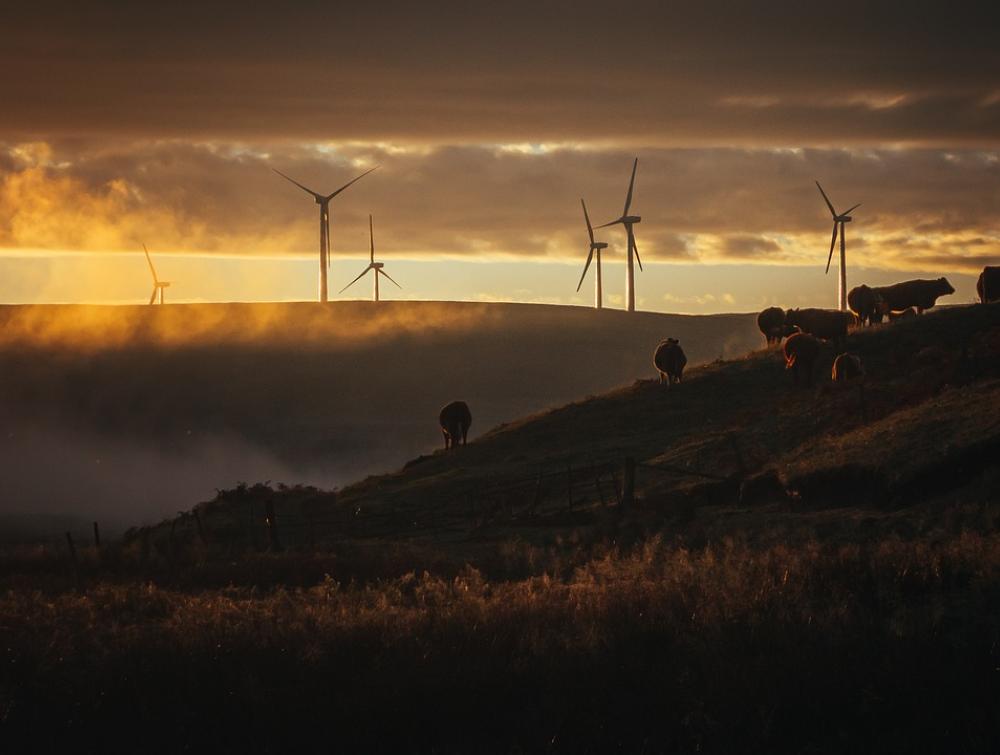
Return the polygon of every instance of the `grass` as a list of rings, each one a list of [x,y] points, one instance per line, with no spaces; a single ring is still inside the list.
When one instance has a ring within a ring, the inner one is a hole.
[[[965,532],[933,543],[887,539],[863,545],[828,546],[816,541],[760,549],[730,540],[695,551],[653,539],[627,552],[611,548],[562,578],[547,576],[496,583],[471,568],[449,579],[426,573],[364,584],[324,580],[311,587],[258,592],[254,587],[179,593],[150,584],[100,585],[83,595],[9,591],[0,601],[0,637],[5,653],[0,709],[4,738],[45,752],[72,739],[91,751],[215,749],[248,751],[625,752],[678,750],[707,752],[986,751],[1000,739],[998,660],[1000,536]]]

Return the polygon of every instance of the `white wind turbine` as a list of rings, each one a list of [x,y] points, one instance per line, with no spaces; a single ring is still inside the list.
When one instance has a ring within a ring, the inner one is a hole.
[[[342,293],[359,280],[370,271],[374,271],[374,289],[373,300],[376,302],[380,301],[379,280],[379,276],[383,275],[395,285],[400,288],[402,288],[399,284],[386,273],[384,269],[384,263],[374,261],[373,219],[369,214],[370,234],[370,264],[353,280],[338,293]]]
[[[329,259],[330,245],[329,203],[336,196],[354,183],[375,170],[377,166],[356,177],[332,193],[325,195],[320,194],[308,188],[276,169],[272,168],[276,173],[314,197],[315,201],[320,207],[320,257],[319,264],[320,268],[319,297],[321,302],[328,302],[328,286],[327,273],[330,263]]]
[[[846,245],[845,230],[845,224],[852,221],[851,212],[861,206],[860,202],[843,213],[838,214],[827,196],[818,181],[816,183],[833,217],[833,228],[830,251],[826,268],[826,273],[828,274],[839,231],[840,239],[840,256],[839,301],[839,308],[842,312],[847,309]]]
[[[595,283],[595,309],[601,309],[603,305],[602,276],[601,259],[601,250],[607,248],[608,244],[603,242],[595,242],[594,231],[591,225],[584,200],[581,197],[581,203],[588,231],[590,242],[589,253],[577,290],[579,292],[588,269],[596,254]]]
[[[170,281],[161,281],[158,277],[156,272],[146,245],[143,244],[144,251],[153,279],[153,289],[148,304],[153,305],[158,298],[161,305],[164,303],[164,289],[172,284]]]
[[[597,227],[602,228],[621,223],[626,228],[628,248],[627,253],[626,286],[627,311],[635,311],[634,269],[633,256],[638,263],[641,272],[642,267],[634,235],[633,226],[641,221],[641,216],[629,215],[632,198],[638,158],[635,158],[628,191],[622,216],[615,220]]]

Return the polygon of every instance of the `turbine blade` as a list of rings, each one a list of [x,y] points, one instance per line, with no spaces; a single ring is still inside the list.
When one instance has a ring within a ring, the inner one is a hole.
[[[381,166],[376,166],[372,168],[353,179],[346,184],[324,198],[324,199],[328,201],[336,196],[354,183],[375,170]]]
[[[630,233],[630,238],[632,246],[636,256],[636,259],[639,265],[640,271],[643,271],[643,269],[636,241],[635,240],[634,233]]]
[[[624,219],[620,218],[598,226],[594,230],[607,227],[617,224],[622,224]]]
[[[322,199],[322,195],[319,194],[301,184],[275,168],[272,168],[273,171],[312,196],[317,199]]]
[[[583,282],[592,260],[594,253],[593,246],[590,250],[584,269],[577,287],[576,291],[579,292]]]
[[[815,182],[824,199],[833,217],[836,218],[837,214],[831,202],[825,193],[818,181]]]
[[[352,286],[364,276],[372,267],[368,266],[354,279],[342,289],[337,293],[342,293]]]
[[[581,203],[587,226],[591,244],[592,246],[595,242],[593,229],[589,220],[589,216],[584,201],[581,197]]]
[[[380,273],[390,280],[392,282],[399,288],[402,289],[402,286],[389,276],[383,269],[379,268],[376,270],[377,274]]]
[[[631,176],[629,187],[623,213],[623,216],[629,215],[628,214],[633,195],[633,189],[637,166],[638,158],[636,157],[634,161],[633,170]]]
[[[155,269],[153,264],[149,253],[147,248],[145,244],[143,244],[143,247],[146,258],[151,271],[154,282],[154,286],[158,281]]]
[[[832,260],[832,256],[836,242],[838,233],[838,223],[834,221],[830,250],[826,267],[826,273],[828,274],[830,266]]]
[[[374,251],[373,228],[373,219],[371,214],[369,215],[370,227],[370,259],[371,263],[374,263]]]
[[[149,305],[153,305],[157,296],[158,288],[154,286],[150,299],[148,303]]]
[[[862,205],[859,203],[842,213],[842,215],[850,215],[850,213]]]

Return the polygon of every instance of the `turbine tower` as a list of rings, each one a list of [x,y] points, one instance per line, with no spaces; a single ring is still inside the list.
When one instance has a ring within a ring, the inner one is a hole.
[[[153,287],[151,296],[148,303],[149,305],[153,305],[158,298],[161,305],[164,303],[164,289],[172,284],[170,281],[162,281],[158,279],[156,272],[146,245],[143,244],[144,251],[153,279]]]
[[[579,283],[576,291],[579,292],[592,260],[596,254],[595,283],[595,309],[602,309],[603,302],[601,256],[601,250],[607,248],[607,243],[595,241],[594,232],[590,222],[584,200],[581,197],[581,202],[590,240],[589,254]]]
[[[319,231],[320,235],[319,286],[319,298],[321,302],[328,302],[328,286],[327,277],[330,259],[329,203],[336,196],[357,181],[377,168],[376,166],[356,177],[335,191],[327,195],[320,194],[308,188],[276,169],[272,168],[276,173],[312,196],[320,207],[320,216]]]
[[[832,261],[832,256],[839,232],[840,240],[840,256],[839,301],[839,309],[844,312],[847,308],[846,246],[845,231],[845,224],[852,221],[851,212],[861,206],[860,202],[843,213],[838,214],[827,196],[818,181],[815,182],[833,217],[833,229],[830,250],[826,270],[827,275]]]
[[[376,302],[380,301],[379,280],[379,276],[383,275],[395,285],[400,288],[402,288],[399,284],[386,273],[384,269],[384,263],[374,261],[373,222],[372,215],[369,215],[370,233],[370,264],[353,280],[338,293],[342,293],[359,280],[370,271],[374,271],[374,285],[373,300]]]
[[[642,267],[635,239],[633,226],[641,221],[641,216],[629,215],[632,198],[638,158],[635,158],[628,191],[622,216],[615,220],[597,227],[602,228],[621,223],[626,229],[628,246],[626,276],[626,287],[627,311],[635,311],[634,269],[633,256],[638,263],[641,272]]]

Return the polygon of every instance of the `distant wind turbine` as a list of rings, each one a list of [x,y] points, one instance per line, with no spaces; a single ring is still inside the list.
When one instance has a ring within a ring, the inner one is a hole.
[[[327,273],[330,263],[330,241],[329,204],[332,199],[354,183],[375,170],[377,166],[356,177],[335,191],[327,195],[320,194],[308,188],[276,169],[271,168],[276,173],[314,197],[315,201],[320,207],[320,258],[319,262],[320,268],[319,297],[321,302],[328,302],[328,290]]]
[[[591,225],[584,200],[581,197],[581,203],[588,231],[590,242],[589,253],[577,290],[579,292],[592,260],[596,254],[595,283],[595,309],[601,309],[603,305],[601,254],[601,250],[607,248],[608,244],[603,242],[595,242],[594,231]]]
[[[399,284],[386,273],[384,269],[384,263],[374,261],[373,219],[369,214],[370,234],[370,264],[353,280],[338,293],[342,293],[359,280],[370,271],[374,271],[374,302],[380,301],[379,280],[379,276],[383,275],[395,285],[400,288],[402,288]]]
[[[164,289],[172,284],[170,281],[163,281],[159,280],[146,245],[143,244],[144,252],[152,275],[154,286],[148,304],[153,305],[156,301],[158,296],[161,306],[164,302]]]
[[[628,248],[627,253],[626,286],[627,311],[635,311],[634,269],[633,254],[641,272],[642,267],[634,235],[633,226],[641,221],[641,216],[628,215],[633,195],[633,191],[638,159],[635,158],[628,191],[622,216],[615,220],[597,227],[602,228],[621,223],[626,228]]]
[[[828,274],[839,231],[840,239],[840,268],[839,291],[839,308],[842,312],[847,309],[846,244],[845,233],[845,224],[852,221],[851,212],[861,206],[860,202],[843,213],[838,214],[827,196],[818,181],[815,182],[833,217],[833,228],[830,251],[826,268],[826,273]]]

